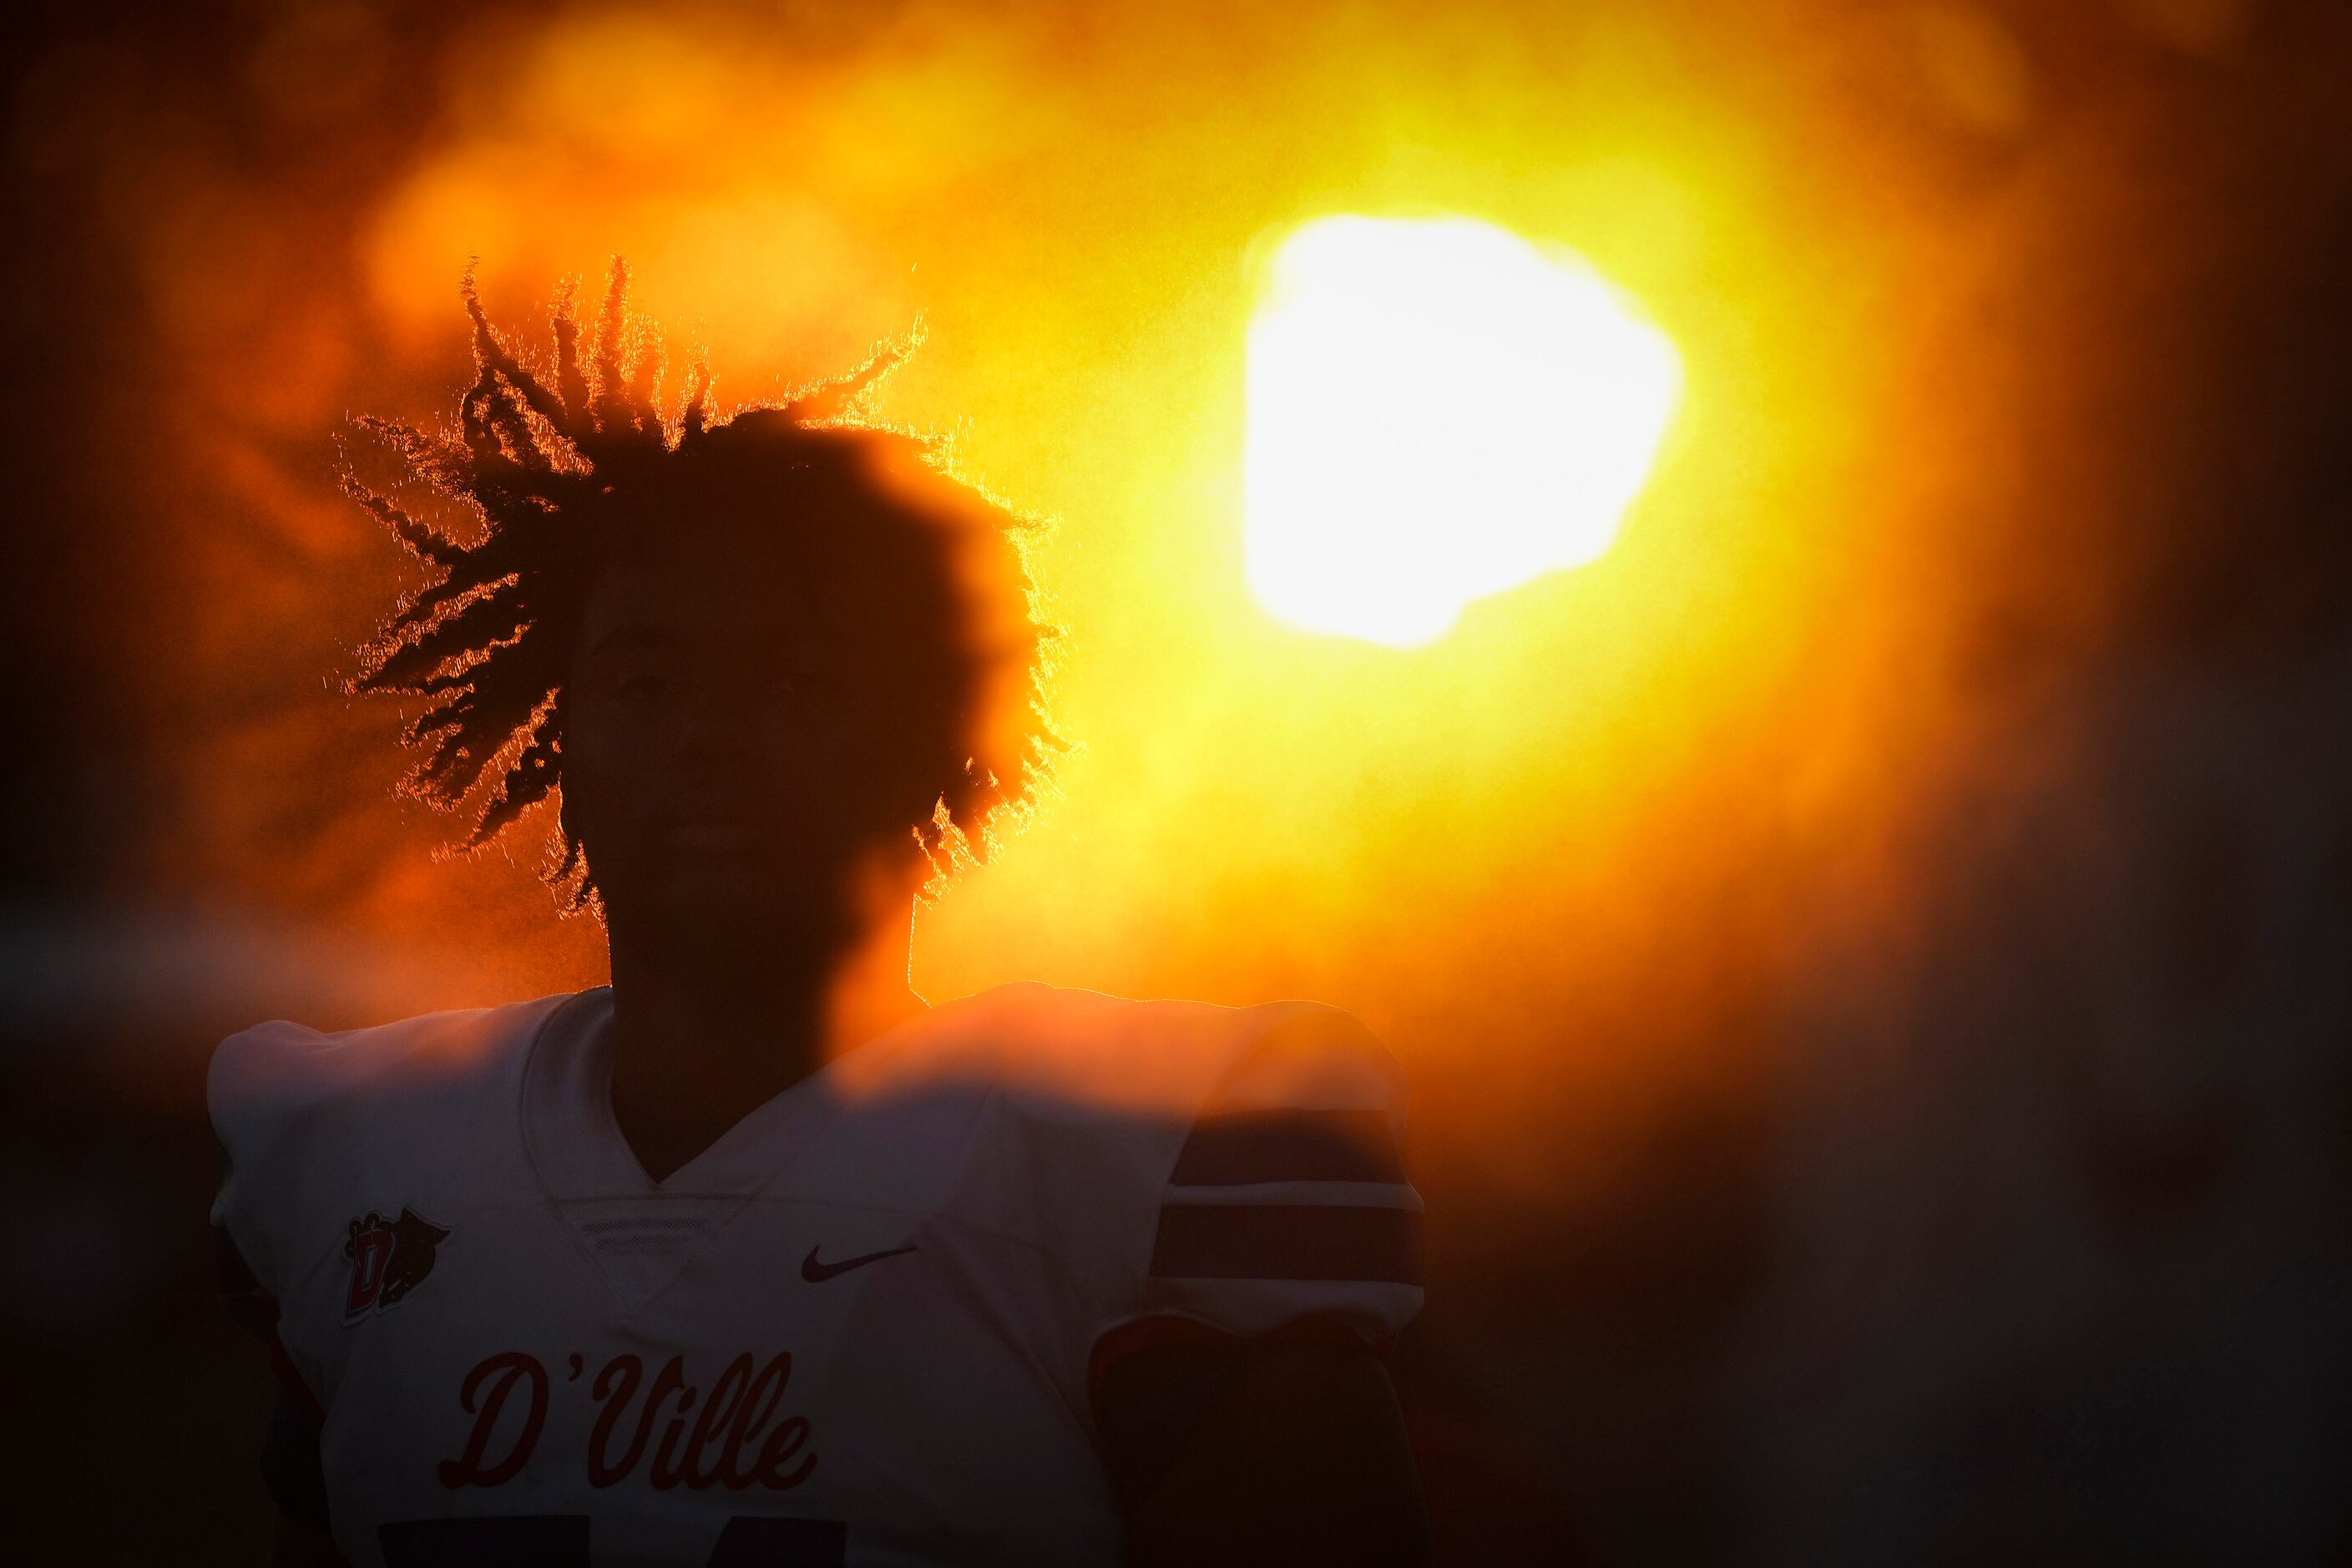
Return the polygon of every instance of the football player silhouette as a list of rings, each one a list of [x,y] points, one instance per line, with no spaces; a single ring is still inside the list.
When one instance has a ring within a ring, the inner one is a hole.
[[[281,1021],[233,1036],[215,1055],[209,1099],[230,1167],[215,1210],[227,1295],[268,1337],[283,1388],[263,1469],[279,1508],[278,1562],[790,1564],[1404,1563],[1426,1554],[1419,1499],[1382,1352],[1420,1305],[1418,1200],[1398,1163],[1401,1089],[1391,1059],[1352,1017],[1308,1002],[1236,1009],[1016,984],[929,1006],[908,984],[912,909],[1032,801],[1058,743],[1041,710],[1047,649],[1024,560],[1029,524],[954,475],[933,443],[860,418],[861,395],[899,352],[781,405],[718,416],[699,366],[671,414],[656,405],[658,349],[629,321],[619,268],[593,325],[559,304],[551,359],[527,367],[466,289],[478,370],[451,435],[377,421],[416,483],[471,519],[460,538],[356,481],[352,491],[424,561],[430,577],[367,647],[354,689],[408,700],[413,793],[470,815],[467,844],[484,844],[537,804],[552,807],[547,874],[563,901],[605,925],[609,985],[329,1035]]]

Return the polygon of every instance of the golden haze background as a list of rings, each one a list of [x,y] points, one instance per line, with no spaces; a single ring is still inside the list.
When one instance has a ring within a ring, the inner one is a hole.
[[[1057,713],[1081,744],[1048,813],[922,921],[917,977],[935,995],[1024,975],[1129,993],[1335,998],[1391,1036],[1475,1159],[1505,1160],[1546,1193],[1663,1089],[1742,1074],[1742,1012],[1782,963],[1803,906],[1844,893],[1897,900],[1905,826],[1987,698],[1972,633],[1991,609],[2032,623],[2027,639],[2094,641],[2114,578],[2099,495],[2055,538],[1991,520],[2039,426],[2066,428],[2146,345],[2012,281],[2021,267],[2063,266],[2128,293],[2157,292],[2216,264],[2166,228],[2178,174],[2143,153],[2245,156],[2173,121],[2168,70],[2225,68],[2254,25],[2250,5],[2145,0],[2055,27],[1999,6],[1796,4],[1466,5],[1432,14],[1365,5],[491,7],[414,36],[356,5],[267,7],[227,82],[173,82],[167,63],[84,42],[40,63],[17,133],[26,156],[79,166],[131,257],[144,308],[136,381],[113,392],[152,426],[129,483],[171,652],[134,674],[173,789],[131,872],[142,883],[358,937],[348,1019],[583,984],[602,973],[595,930],[550,920],[529,832],[471,862],[431,858],[448,825],[392,798],[394,713],[331,690],[404,570],[398,550],[334,491],[331,470],[351,412],[442,416],[467,372],[455,280],[473,256],[494,320],[535,331],[557,281],[630,258],[641,309],[713,358],[721,396],[751,401],[845,365],[921,315],[932,339],[885,394],[887,417],[959,432],[962,465],[1015,503],[1058,520],[1041,573],[1071,636]],[[1241,353],[1258,249],[1290,224],[1328,212],[1462,212],[1578,248],[1646,305],[1685,356],[1687,394],[1654,479],[1605,559],[1482,604],[1439,646],[1405,654],[1285,631],[1246,599],[1238,571]],[[2054,47],[2141,56],[2158,87],[2045,79]]]
[[[1539,1436],[1562,1471],[1680,1497],[1622,1434],[1682,1431],[1710,1372],[1690,1351],[1766,1269],[1778,1102],[1824,987],[1869,996],[1952,932],[1937,915],[1985,787],[2039,767],[2018,726],[2148,645],[2183,583],[2227,581],[2241,511],[2342,407],[2343,363],[2298,312],[2331,295],[2352,152],[2341,95],[2352,25],[2342,6],[2231,0],[1962,0],[1088,5],[1006,4],[383,6],[247,2],[226,23],[58,26],[19,78],[12,156],[75,226],[17,264],[22,299],[92,316],[70,384],[27,392],[28,426],[87,443],[60,524],[84,584],[39,652],[61,683],[106,693],[126,732],[84,808],[104,844],[76,885],[156,916],[221,1011],[264,1005],[330,1027],[577,986],[604,976],[593,923],[558,921],[536,879],[537,824],[470,860],[434,858],[451,825],[394,797],[395,711],[336,691],[408,568],[394,542],[337,493],[332,470],[353,413],[443,417],[470,371],[456,284],[472,257],[494,321],[535,335],[558,280],[630,258],[639,309],[712,359],[721,399],[752,401],[846,366],[920,315],[930,341],[884,390],[885,417],[957,432],[961,465],[1014,504],[1057,520],[1037,566],[1070,637],[1056,713],[1081,747],[1041,820],[921,919],[916,979],[935,998],[1014,978],[1234,1002],[1309,994],[1361,1014],[1408,1065],[1438,1279],[1431,1323],[1489,1373],[1539,1357],[1587,1414]],[[1240,574],[1243,344],[1262,248],[1292,224],[1331,212],[1464,214],[1577,249],[1642,303],[1682,353],[1685,395],[1654,473],[1607,556],[1475,605],[1441,643],[1406,653],[1286,630],[1248,600]],[[186,1033],[186,1059],[124,1058],[121,1095],[185,1094],[208,1039]]]

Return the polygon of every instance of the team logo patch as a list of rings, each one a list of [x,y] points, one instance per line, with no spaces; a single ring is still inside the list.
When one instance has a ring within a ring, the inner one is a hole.
[[[436,1226],[404,1205],[396,1219],[389,1219],[376,1210],[351,1221],[343,1253],[352,1265],[345,1315],[347,1322],[376,1309],[397,1305],[430,1273],[436,1262],[437,1246],[451,1234],[448,1229]]]

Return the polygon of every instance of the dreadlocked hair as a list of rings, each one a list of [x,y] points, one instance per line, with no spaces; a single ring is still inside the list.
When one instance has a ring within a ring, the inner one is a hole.
[[[469,268],[460,292],[472,329],[476,379],[463,394],[454,431],[367,416],[356,423],[392,448],[404,484],[421,485],[479,523],[472,543],[427,523],[345,468],[344,489],[425,565],[427,576],[364,645],[348,690],[419,700],[400,737],[418,756],[397,787],[443,812],[471,811],[465,833],[445,854],[487,846],[533,806],[561,795],[568,672],[587,594],[607,553],[649,526],[667,526],[664,503],[721,474],[753,474],[762,487],[819,495],[820,505],[776,523],[823,535],[828,568],[904,574],[935,622],[926,677],[947,684],[937,710],[953,716],[936,804],[928,820],[908,825],[932,868],[934,890],[959,862],[984,858],[1000,830],[1029,814],[1066,746],[1043,707],[1055,629],[1044,616],[1027,565],[1027,538],[1040,526],[954,474],[942,440],[856,418],[863,395],[919,342],[919,331],[881,348],[860,367],[772,405],[713,418],[708,363],[696,356],[674,417],[660,409],[664,347],[628,310],[626,267],[615,259],[593,330],[584,339],[572,285],[559,292],[552,315],[552,365],[528,366],[488,324]],[[541,871],[565,913],[603,910],[585,849],[556,814]]]

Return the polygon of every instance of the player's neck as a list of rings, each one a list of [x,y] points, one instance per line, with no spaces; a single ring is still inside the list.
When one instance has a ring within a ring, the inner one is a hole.
[[[662,941],[632,942],[627,926],[615,922],[611,933],[614,1045],[612,1099],[614,1116],[649,1176],[661,1181],[751,1110],[815,1071],[828,1060],[907,1021],[925,1006],[908,984],[910,908],[904,907],[825,950],[791,942],[736,951],[690,950]]]

